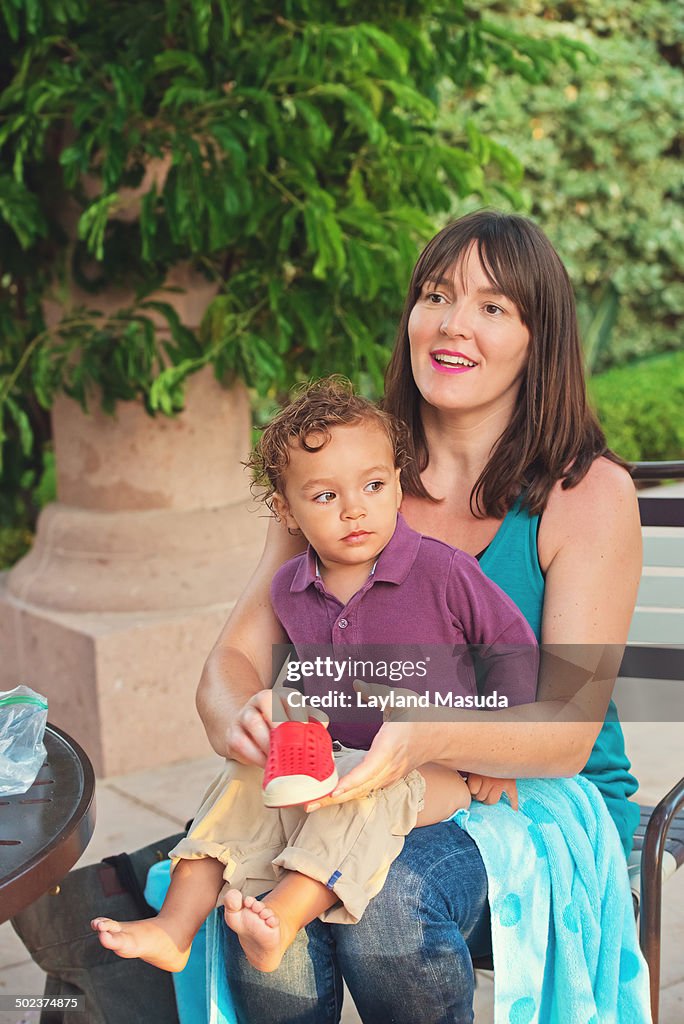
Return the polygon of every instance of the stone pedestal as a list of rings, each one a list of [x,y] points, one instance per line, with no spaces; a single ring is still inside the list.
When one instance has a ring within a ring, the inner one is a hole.
[[[87,416],[68,398],[59,399],[53,412],[59,500],[43,510],[33,550],[4,577],[0,590],[0,690],[25,682],[48,697],[50,720],[73,735],[89,753],[99,775],[110,775],[205,754],[210,750],[193,703],[203,662],[259,557],[267,520],[249,496],[248,476],[239,463],[249,450],[250,424],[247,392],[240,384],[226,391],[205,371],[188,382],[186,410],[177,418],[149,417],[136,403],[120,403],[114,418],[98,410]]]

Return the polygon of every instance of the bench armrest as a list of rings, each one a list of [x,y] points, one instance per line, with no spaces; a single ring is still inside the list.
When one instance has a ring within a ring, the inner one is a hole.
[[[684,805],[684,777],[666,795],[653,810],[645,834],[641,860],[641,888],[640,943],[649,967],[651,992],[651,1002],[654,1020],[658,1019],[658,998],[660,983],[660,953],[663,855],[669,830],[679,811]]]

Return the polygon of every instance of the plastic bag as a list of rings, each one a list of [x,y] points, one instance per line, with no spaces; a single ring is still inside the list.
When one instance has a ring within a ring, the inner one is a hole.
[[[21,684],[10,691],[0,692],[0,796],[24,794],[33,783],[46,757],[46,752],[43,740],[47,718],[48,705],[46,698]]]

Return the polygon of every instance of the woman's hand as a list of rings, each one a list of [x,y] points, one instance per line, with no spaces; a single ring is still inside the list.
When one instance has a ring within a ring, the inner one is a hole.
[[[386,787],[406,776],[409,772],[430,760],[430,737],[434,735],[434,726],[427,723],[389,721],[382,725],[363,760],[342,778],[331,796],[306,806],[305,810],[310,811],[326,805],[342,803],[365,796],[369,793]]]
[[[410,771],[431,760],[429,732],[434,735],[434,727],[429,723],[405,719],[414,718],[417,710],[387,707],[383,712],[384,723],[376,735],[365,757],[340,782],[331,796],[306,806],[304,810],[311,811],[330,804],[342,803],[365,796],[370,792],[387,787],[407,775]],[[353,685],[365,703],[369,703],[369,698],[387,698],[390,693],[415,696],[415,691],[387,685],[356,680]]]
[[[491,805],[498,803],[501,797],[502,793],[506,793],[513,809],[518,811],[518,798],[517,787],[515,779],[503,779],[471,773],[466,780],[468,788],[473,799],[486,804]]]

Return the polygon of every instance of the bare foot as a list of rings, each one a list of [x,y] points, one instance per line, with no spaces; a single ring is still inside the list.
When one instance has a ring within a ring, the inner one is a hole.
[[[185,949],[180,949],[171,934],[166,929],[160,918],[119,922],[106,918],[96,918],[91,921],[91,928],[97,932],[101,944],[123,958],[140,958],[154,966],[166,971],[175,972],[181,971],[186,965],[190,952],[190,945]]]
[[[238,936],[240,944],[250,964],[261,972],[272,972],[278,968],[285,952],[294,938],[294,934],[269,905],[252,897],[243,898],[238,890],[230,889],[224,898],[225,918],[228,925]]]

